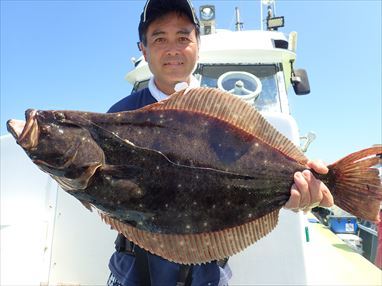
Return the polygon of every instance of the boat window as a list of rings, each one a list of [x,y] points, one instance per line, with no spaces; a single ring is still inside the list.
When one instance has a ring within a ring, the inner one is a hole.
[[[201,80],[201,86],[217,88],[217,83],[220,76],[225,73],[231,71],[241,71],[253,74],[254,75],[259,78],[262,84],[262,90],[261,92],[253,104],[259,111],[268,111],[281,112],[281,108],[278,84],[277,77],[277,73],[280,69],[278,65],[271,64],[267,65],[225,65],[218,64],[214,65],[200,65],[195,72]],[[144,80],[135,83],[132,93],[147,87],[149,80]]]
[[[281,110],[276,74],[279,70],[278,65],[200,65],[196,71],[201,77],[201,86],[210,87],[217,87],[218,78],[223,74],[230,71],[241,71],[250,73],[259,78],[262,84],[262,90],[253,105],[255,105],[258,110],[265,111],[273,111],[280,112]]]

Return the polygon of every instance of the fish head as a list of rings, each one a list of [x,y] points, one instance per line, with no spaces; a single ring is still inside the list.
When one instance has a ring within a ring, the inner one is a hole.
[[[65,190],[76,190],[86,188],[91,177],[95,172],[104,162],[104,155],[103,151],[92,138],[88,131],[72,121],[67,119],[67,113],[71,111],[43,111],[30,109],[25,112],[26,121],[16,120],[12,119],[7,122],[7,127],[9,131],[31,159],[39,168],[53,176],[61,185]]]

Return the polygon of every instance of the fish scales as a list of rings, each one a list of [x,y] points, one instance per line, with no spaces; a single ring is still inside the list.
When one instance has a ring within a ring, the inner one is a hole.
[[[178,110],[156,111],[140,111],[117,114],[95,114],[84,119],[82,114],[66,112],[66,121],[78,122],[82,121],[81,126],[89,130],[99,145],[104,138],[97,138],[100,132],[104,133],[111,132],[111,141],[116,136],[123,140],[127,140],[137,146],[159,151],[168,157],[171,162],[189,166],[204,167],[256,176],[259,172],[267,170],[273,166],[278,169],[288,168],[294,161],[262,142],[257,138],[229,124],[207,115]],[[106,156],[108,160],[116,160],[121,158]],[[293,165],[294,169],[301,169],[301,165]],[[106,122],[117,122],[114,127]],[[105,117],[98,123],[100,116]],[[114,165],[115,161],[107,162]]]
[[[167,111],[146,111],[126,113],[119,117],[99,120],[99,115],[87,118],[82,114],[66,112],[65,121],[69,123],[80,122],[79,115],[84,119],[81,127],[87,129],[105,152],[105,165],[120,166],[127,162],[135,167],[115,169],[119,176],[108,174],[105,179],[95,185],[104,187],[95,192],[90,185],[85,194],[80,193],[81,199],[98,206],[105,204],[113,206],[118,199],[118,213],[125,213],[123,220],[131,222],[143,222],[136,227],[152,231],[167,233],[194,233],[219,230],[252,220],[264,214],[264,210],[271,209],[275,204],[277,208],[287,201],[293,173],[304,168],[266,145],[254,137],[225,123],[201,114],[171,110]],[[125,197],[126,190],[118,186],[114,192],[109,192],[111,186],[121,180],[133,181],[143,196],[121,201]],[[129,144],[125,144],[125,139],[137,146],[161,152],[168,158],[169,163],[160,156],[153,158],[149,155],[133,148]],[[219,174],[198,167],[227,172],[231,181],[227,181],[225,173]],[[242,179],[234,179],[231,173],[249,177]],[[107,153],[119,149],[121,154],[117,156]],[[276,174],[281,168],[284,178],[276,178]],[[115,121],[117,126],[112,129],[109,123]],[[132,216],[131,209],[141,214]],[[134,150],[134,158],[128,155]],[[115,117],[111,113],[104,117]],[[115,133],[121,140],[115,140]],[[101,169],[98,176],[104,176]],[[115,147],[111,144],[122,144]],[[133,178],[129,178],[129,174],[133,174]],[[276,195],[281,191],[281,196]],[[220,198],[216,203],[216,197]],[[176,216],[181,213],[181,217]]]
[[[102,219],[138,245],[169,260],[181,263],[201,263],[232,255],[242,250],[271,231],[277,224],[279,208],[288,200],[294,172],[303,170],[307,159],[288,139],[279,133],[253,108],[232,95],[214,89],[201,88],[175,94],[167,100],[135,111],[105,114],[71,111],[26,111],[27,122],[9,121],[8,128],[33,161],[43,170],[51,175],[67,191],[89,207],[96,207],[100,212]],[[382,147],[378,146],[357,152],[329,166],[329,173],[320,177],[333,191],[336,204],[365,219],[376,220],[379,203],[382,199],[379,175],[372,166],[379,162],[378,155],[382,153]],[[368,197],[369,203],[362,202],[362,196]]]

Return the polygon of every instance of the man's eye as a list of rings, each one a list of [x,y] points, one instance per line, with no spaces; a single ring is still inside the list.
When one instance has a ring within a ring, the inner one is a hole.
[[[182,44],[183,43],[190,42],[190,39],[186,37],[180,37],[179,40]]]
[[[156,38],[155,41],[157,43],[161,43],[165,42],[165,39],[163,38]]]

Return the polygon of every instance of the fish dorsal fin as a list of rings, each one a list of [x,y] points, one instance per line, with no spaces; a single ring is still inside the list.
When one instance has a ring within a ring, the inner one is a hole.
[[[186,95],[184,90],[173,94],[168,99],[142,108],[145,110],[183,110],[205,114],[226,122],[248,133],[253,135],[265,143],[281,152],[291,158],[304,165],[306,164],[307,160],[303,153],[287,138],[279,132],[253,107],[239,98],[229,93],[213,88],[196,88],[187,90]]]

